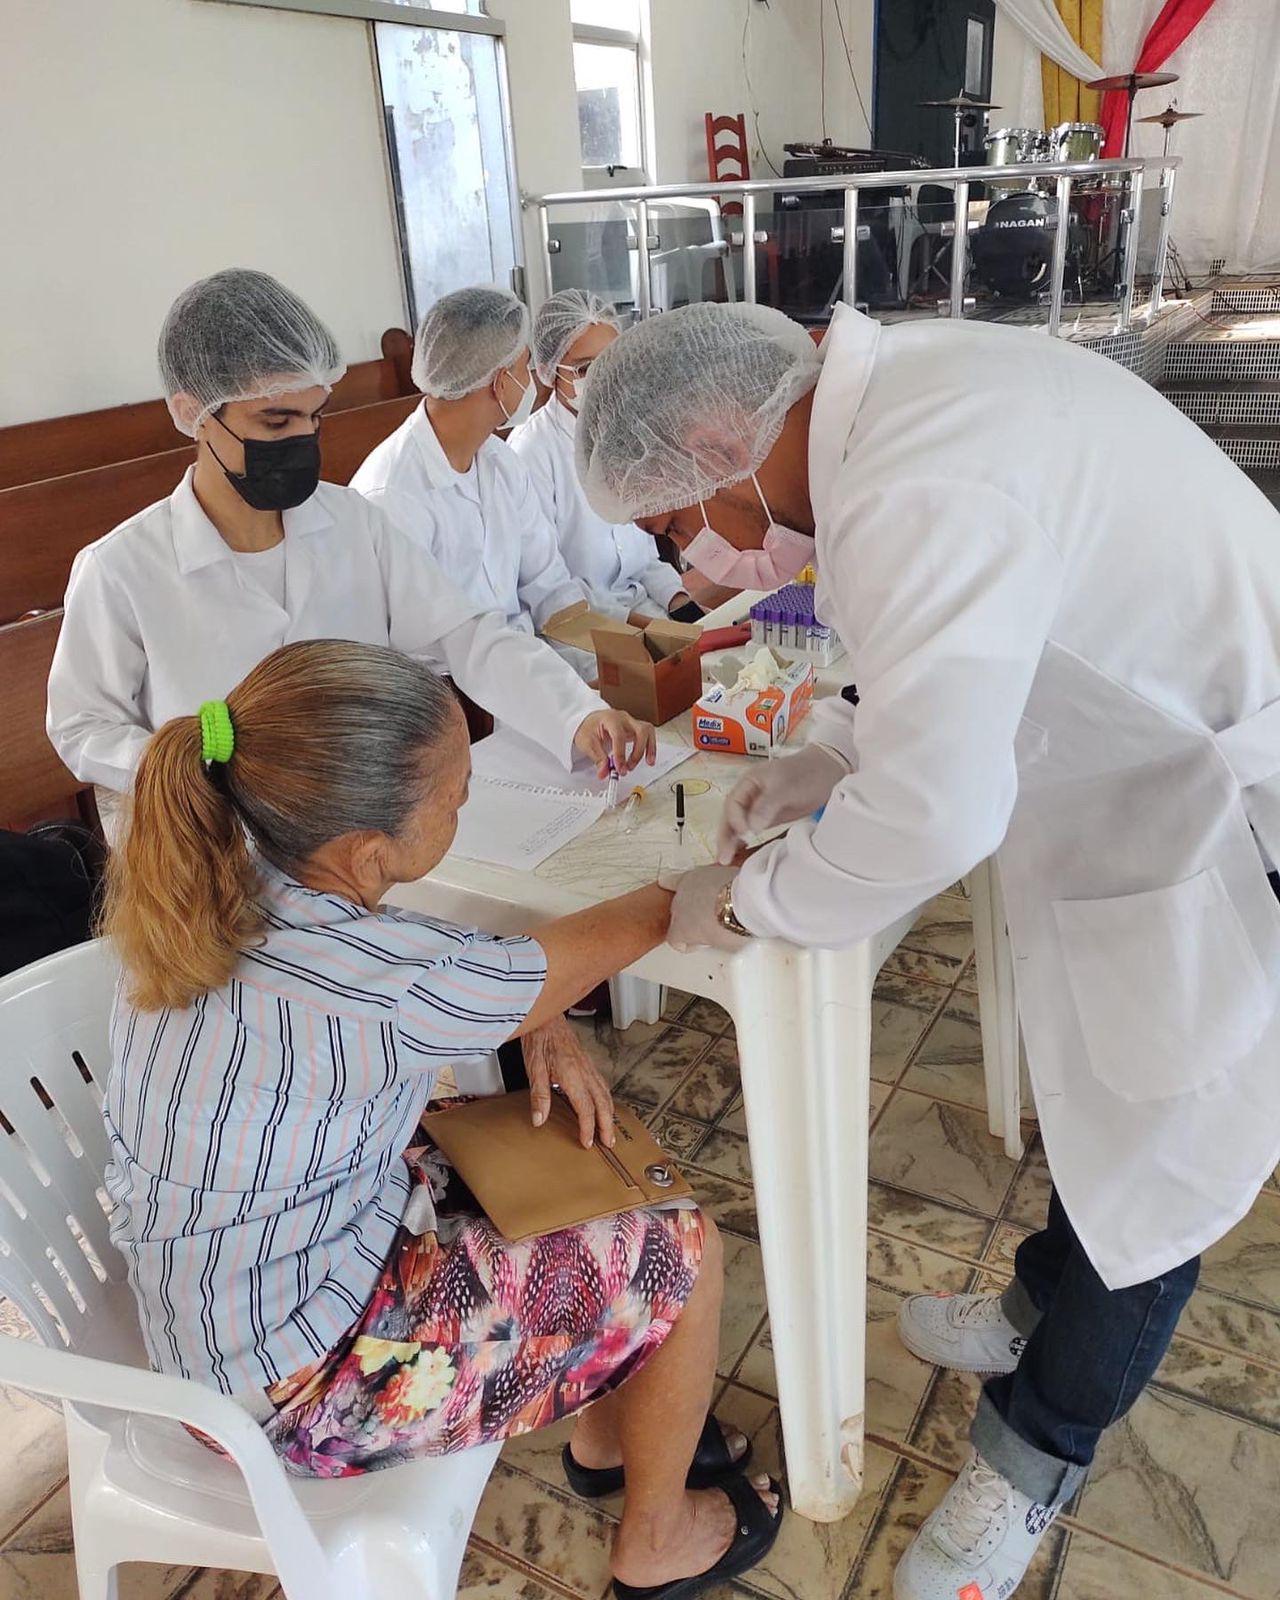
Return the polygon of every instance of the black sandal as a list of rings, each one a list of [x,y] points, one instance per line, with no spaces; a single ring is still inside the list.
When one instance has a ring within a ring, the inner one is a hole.
[[[685,1484],[691,1491],[717,1486],[728,1477],[745,1469],[751,1457],[752,1447],[749,1438],[743,1454],[736,1458],[731,1456],[723,1431],[714,1416],[709,1415],[704,1423]],[[587,1499],[601,1498],[621,1491],[626,1484],[623,1467],[592,1469],[581,1466],[572,1455],[570,1446],[566,1444],[562,1451],[562,1466],[570,1486],[576,1494]]]
[[[784,1514],[780,1486],[772,1477],[769,1481],[770,1490],[779,1496],[777,1511],[771,1514],[756,1489],[745,1475],[739,1474],[721,1482],[717,1487],[728,1497],[737,1515],[738,1523],[733,1542],[715,1565],[700,1574],[655,1586],[637,1587],[614,1580],[613,1593],[617,1600],[688,1600],[750,1570],[766,1557],[778,1537]]]

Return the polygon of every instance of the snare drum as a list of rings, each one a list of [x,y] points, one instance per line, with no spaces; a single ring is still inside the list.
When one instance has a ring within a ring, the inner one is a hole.
[[[1060,162],[1080,162],[1100,159],[1105,135],[1103,126],[1091,123],[1076,122],[1059,124],[1052,132],[1053,159]]]

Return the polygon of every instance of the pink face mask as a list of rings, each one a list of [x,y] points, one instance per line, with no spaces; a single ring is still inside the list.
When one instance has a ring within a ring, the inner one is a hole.
[[[752,473],[752,481],[769,521],[762,549],[739,550],[711,528],[701,501],[704,527],[683,552],[688,563],[716,583],[735,588],[773,590],[791,581],[814,558],[815,539],[775,522],[756,478]]]

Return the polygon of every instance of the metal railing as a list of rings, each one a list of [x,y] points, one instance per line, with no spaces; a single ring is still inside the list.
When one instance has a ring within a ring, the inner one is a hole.
[[[1030,180],[1053,181],[1056,204],[1046,331],[1056,336],[1061,330],[1073,185],[1080,179],[1103,183],[1119,198],[1116,332],[1128,331],[1133,323],[1139,237],[1146,171],[1159,172],[1160,219],[1150,294],[1144,311],[1148,323],[1161,307],[1175,175],[1182,158],[1168,155],[1069,162],[1035,162],[1008,165],[899,171],[853,176],[692,183],[609,188],[522,196],[523,207],[537,209],[547,285],[553,286],[552,261],[558,245],[551,235],[551,210],[614,203],[632,207],[634,236],[628,242],[637,255],[636,304],[640,317],[651,315],[653,299],[650,254],[659,244],[650,231],[649,206],[666,201],[741,200],[741,226],[723,246],[727,256],[731,246],[742,250],[742,294],[747,303],[757,302],[756,244],[769,243],[769,234],[757,228],[757,195],[766,194],[843,193],[843,229],[832,229],[833,241],[842,243],[843,274],[838,297],[850,305],[857,304],[857,242],[870,236],[869,228],[859,224],[859,197],[862,191],[936,184],[953,190],[953,219],[948,226],[953,243],[949,279],[949,315],[963,318],[969,253],[969,184],[978,180],[997,188]]]

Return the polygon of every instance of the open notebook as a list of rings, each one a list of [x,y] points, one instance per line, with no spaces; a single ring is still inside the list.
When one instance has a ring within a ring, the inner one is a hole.
[[[450,854],[518,870],[531,870],[589,827],[605,810],[606,784],[597,779],[593,764],[577,759],[572,771],[566,771],[547,750],[511,730],[501,729],[472,747],[473,770],[469,798],[459,814],[459,826]],[[636,786],[648,786],[694,754],[686,747],[659,741],[656,764],[619,779],[617,802],[621,804]]]

